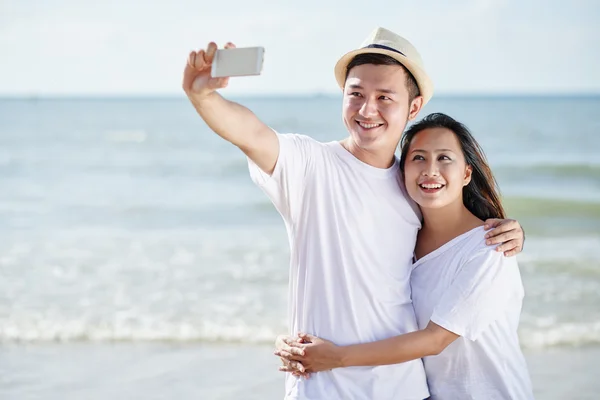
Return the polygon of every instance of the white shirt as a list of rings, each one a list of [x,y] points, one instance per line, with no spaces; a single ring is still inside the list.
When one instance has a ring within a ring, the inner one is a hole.
[[[370,342],[418,330],[410,296],[410,277],[413,253],[420,222],[415,206],[407,200],[397,160],[389,169],[380,169],[361,162],[336,142],[320,143],[304,135],[279,134],[280,153],[273,173],[270,177],[249,160],[251,176],[254,182],[264,190],[282,216],[288,233],[291,250],[289,303],[290,335],[302,331],[330,340],[339,345]],[[307,380],[286,374],[286,399],[352,400],[423,399],[429,397],[422,361],[416,360],[406,363],[386,366],[341,368],[314,374]]]
[[[483,227],[478,227],[459,236],[418,260],[414,265],[411,280],[413,302],[420,330],[425,328],[430,320],[444,328],[461,336],[438,355],[423,358],[432,400],[453,399],[533,399],[532,388],[525,360],[520,348],[517,332],[524,292],[518,267],[516,257],[506,257],[492,246],[486,246]]]

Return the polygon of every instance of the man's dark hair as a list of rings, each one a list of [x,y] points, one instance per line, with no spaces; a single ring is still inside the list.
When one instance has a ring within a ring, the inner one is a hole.
[[[357,66],[368,64],[379,65],[398,65],[404,70],[406,79],[405,83],[409,96],[409,103],[421,94],[420,93],[417,83],[414,77],[406,67],[394,58],[384,54],[372,53],[363,53],[365,54],[360,54],[354,57],[347,66],[345,79],[346,80],[351,69]]]

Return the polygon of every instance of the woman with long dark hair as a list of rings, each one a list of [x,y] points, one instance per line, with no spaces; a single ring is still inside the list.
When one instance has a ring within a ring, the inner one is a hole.
[[[487,243],[484,221],[489,218],[505,218],[496,182],[482,150],[465,125],[446,115],[438,113],[428,116],[408,129],[402,140],[401,168],[407,192],[421,209],[423,224],[418,236],[411,279],[413,305],[420,330],[391,338],[371,338],[370,343],[342,346],[302,332],[297,338],[278,337],[276,354],[290,361],[280,369],[310,377],[311,373],[336,368],[395,364],[423,358],[432,399],[533,399],[527,366],[520,347],[517,331],[524,292],[516,259],[505,256]]]

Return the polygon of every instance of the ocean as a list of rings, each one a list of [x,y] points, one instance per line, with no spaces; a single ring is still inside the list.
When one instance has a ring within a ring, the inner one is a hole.
[[[244,154],[208,129],[185,98],[146,98],[0,99],[0,399],[66,399],[193,398],[198,399],[283,398],[283,380],[270,346],[277,334],[285,333],[289,250],[283,222],[265,195],[250,180]],[[498,181],[509,217],[519,219],[526,232],[525,249],[518,257],[526,293],[519,334],[528,360],[537,399],[596,398],[600,387],[597,363],[600,347],[600,97],[503,97],[435,97],[419,115],[442,111],[468,125],[484,149]],[[323,142],[345,138],[340,97],[319,95],[291,97],[244,97],[236,98],[277,131],[307,134]]]

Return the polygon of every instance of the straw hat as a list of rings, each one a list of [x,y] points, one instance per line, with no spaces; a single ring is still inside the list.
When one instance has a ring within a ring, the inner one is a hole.
[[[347,53],[339,59],[335,67],[335,75],[339,86],[343,89],[345,84],[347,66],[354,57],[360,54],[370,53],[374,53],[387,55],[397,60],[411,72],[415,79],[419,88],[420,93],[423,97],[424,101],[423,105],[429,101],[433,94],[433,83],[425,71],[421,57],[414,46],[407,40],[396,34],[384,28],[378,27],[365,39],[360,48]]]

